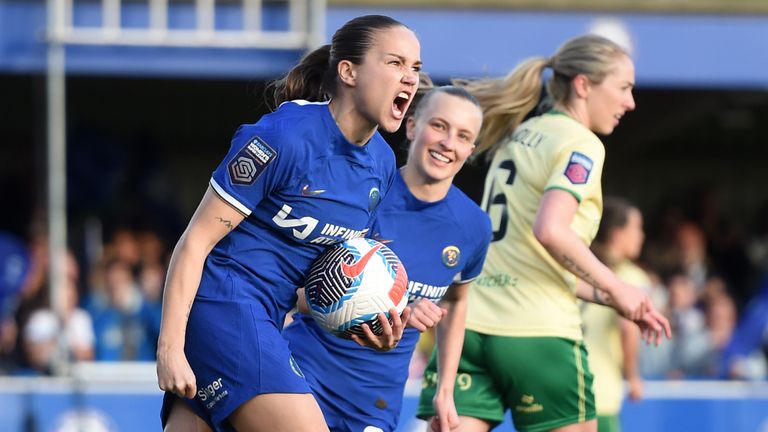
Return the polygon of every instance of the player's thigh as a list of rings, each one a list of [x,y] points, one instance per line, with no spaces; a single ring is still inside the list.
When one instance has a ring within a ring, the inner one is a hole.
[[[496,423],[492,423],[485,420],[472,417],[460,416],[459,419],[459,425],[456,429],[452,429],[451,432],[489,432],[493,428]]]
[[[457,412],[461,416],[479,419],[485,423],[494,426],[504,420],[503,396],[499,391],[486,363],[485,344],[488,336],[467,329],[465,336],[454,388],[454,400]],[[420,419],[430,419],[435,413],[432,403],[437,388],[437,361],[435,349],[425,370],[417,414]]]
[[[486,347],[487,360],[494,379],[504,396],[505,407],[511,410],[515,426],[518,430],[535,432],[553,430],[574,424],[585,423],[595,418],[594,397],[592,393],[592,376],[587,365],[587,354],[582,342],[553,337],[508,337],[495,336],[487,338]],[[582,430],[580,425],[576,430]]]
[[[574,423],[564,426],[552,429],[548,432],[598,432],[597,419],[593,419],[588,421],[580,423]]]
[[[319,406],[311,394],[275,393],[270,393],[257,396],[239,406],[229,417],[229,421],[238,431],[267,432],[323,432],[328,430]]]
[[[164,428],[164,432],[212,432],[212,430],[205,421],[196,414],[187,404],[177,398],[171,407],[166,424]]]

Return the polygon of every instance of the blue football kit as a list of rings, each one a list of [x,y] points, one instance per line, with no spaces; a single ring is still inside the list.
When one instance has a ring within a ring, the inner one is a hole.
[[[234,135],[229,152],[213,173],[209,184],[218,196],[247,217],[216,245],[206,259],[198,291],[191,309],[186,332],[185,353],[195,375],[198,388],[196,398],[184,401],[216,430],[231,430],[226,418],[241,404],[262,393],[309,393],[310,389],[280,333],[286,313],[296,304],[296,288],[301,286],[314,259],[329,245],[366,234],[381,198],[390,188],[396,172],[394,155],[389,146],[377,132],[365,146],[357,146],[346,140],[331,114],[328,104],[293,101],[282,104],[275,112],[263,116],[257,123],[241,126]],[[164,424],[174,396],[166,392],[162,416]]]
[[[284,329],[283,334],[289,342],[293,355],[310,384],[331,431],[392,431],[397,427],[410,361],[420,334],[415,328],[406,328],[401,340],[395,349],[387,352],[380,352],[360,346],[355,342],[337,337],[321,329],[309,315],[296,314],[292,323]],[[452,186],[444,199],[436,202],[423,202],[412,195],[401,176],[397,174],[393,187],[383,200],[370,233],[372,237],[384,242],[397,254],[407,271],[409,279],[409,302],[424,298],[438,303],[453,282],[468,282],[479,275],[492,234],[489,217],[458,188]]]

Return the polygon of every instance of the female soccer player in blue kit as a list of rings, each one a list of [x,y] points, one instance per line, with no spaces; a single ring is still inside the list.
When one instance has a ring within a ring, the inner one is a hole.
[[[366,16],[352,19],[336,32],[331,43],[307,55],[276,87],[275,98],[280,107],[254,124],[241,126],[235,134],[229,152],[211,176],[210,185],[174,251],[165,290],[157,364],[158,382],[165,395],[162,413],[165,430],[316,431],[327,430],[319,408],[280,331],[286,314],[296,302],[296,287],[301,285],[314,258],[328,245],[345,239],[329,233],[328,226],[344,227],[349,237],[366,233],[380,198],[388,193],[396,174],[394,154],[376,130],[397,131],[418,85],[420,46],[414,33],[396,20],[382,16]],[[403,331],[401,319],[395,314],[392,328],[386,326],[387,338],[399,338]]]
[[[385,242],[399,257],[408,270],[411,313],[408,325],[399,344],[389,352],[377,352],[360,346],[354,342],[336,337],[320,328],[309,315],[296,314],[293,322],[283,331],[294,357],[306,375],[331,430],[360,432],[391,431],[397,427],[409,363],[421,332],[438,324],[437,342],[446,359],[458,358],[463,341],[467,286],[480,272],[491,237],[490,218],[451,182],[474,149],[474,142],[480,130],[483,117],[478,103],[466,90],[448,86],[433,89],[420,101],[414,115],[407,120],[407,137],[411,141],[407,163],[401,168],[392,188],[381,204],[372,232],[374,237]],[[453,385],[457,364],[440,364],[447,375],[440,381],[448,385],[436,402],[439,412],[453,415],[458,422],[453,405]]]

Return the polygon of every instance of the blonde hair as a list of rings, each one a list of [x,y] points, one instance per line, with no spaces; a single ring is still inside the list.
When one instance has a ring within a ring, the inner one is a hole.
[[[488,78],[476,80],[454,80],[454,84],[465,88],[476,97],[482,106],[484,117],[484,126],[478,138],[478,144],[475,151],[476,155],[487,151],[489,159],[502,143],[504,137],[512,133],[539,103],[543,85],[542,73],[545,68],[552,68],[553,73],[547,83],[547,91],[555,102],[567,104],[572,94],[571,81],[578,75],[585,75],[592,83],[599,84],[614,67],[614,63],[617,58],[628,55],[619,45],[606,38],[595,35],[584,35],[572,39],[563,44],[551,58],[535,57],[525,60],[503,78]]]

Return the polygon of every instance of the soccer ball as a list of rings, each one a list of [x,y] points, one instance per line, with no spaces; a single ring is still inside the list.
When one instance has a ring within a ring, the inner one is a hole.
[[[352,334],[364,335],[361,325],[365,322],[377,336],[382,333],[382,326],[377,316],[381,311],[391,320],[389,309],[394,307],[399,315],[406,307],[408,299],[407,291],[408,279],[405,268],[393,251],[383,244],[372,239],[354,238],[331,247],[318,257],[310,269],[305,285],[305,295],[311,314],[319,326],[340,337],[349,339]]]

